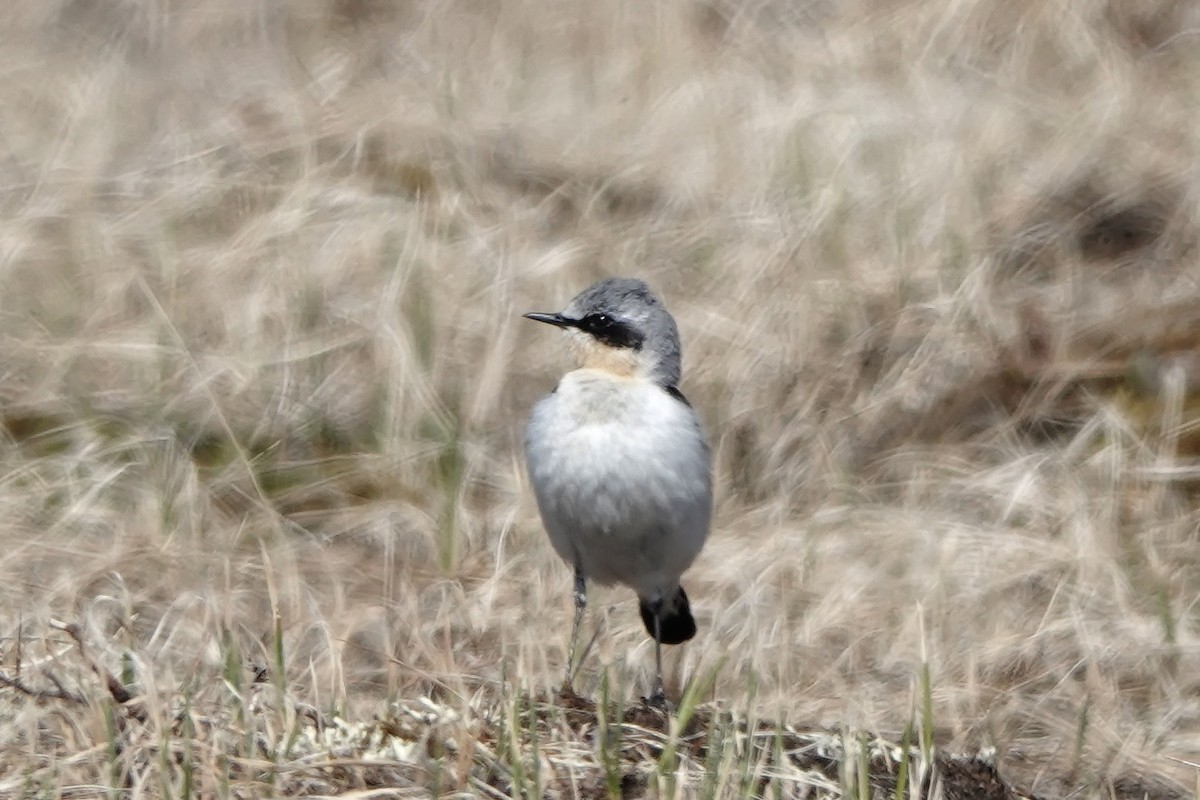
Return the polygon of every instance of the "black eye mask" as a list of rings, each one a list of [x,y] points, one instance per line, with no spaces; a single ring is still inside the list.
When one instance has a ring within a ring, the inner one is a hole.
[[[601,342],[611,347],[641,350],[645,337],[630,324],[603,313],[594,313],[584,317],[575,324],[579,329],[591,335]]]

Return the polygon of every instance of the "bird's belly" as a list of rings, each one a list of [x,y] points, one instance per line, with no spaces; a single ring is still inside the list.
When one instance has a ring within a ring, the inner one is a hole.
[[[529,451],[530,469],[544,522],[555,550],[566,560],[581,567],[587,577],[601,583],[621,582],[649,594],[655,587],[671,585],[697,556],[707,536],[711,506],[708,448],[687,406],[653,406],[660,398],[651,395],[648,406],[633,403],[623,408],[596,402],[590,409],[567,405],[575,414],[557,408],[532,420],[531,440],[554,443],[552,447],[541,447],[531,441]],[[664,395],[661,399],[672,404],[679,402]]]

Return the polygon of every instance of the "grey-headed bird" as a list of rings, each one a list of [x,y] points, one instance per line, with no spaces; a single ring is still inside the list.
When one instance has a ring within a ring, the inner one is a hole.
[[[562,328],[579,368],[566,374],[553,392],[534,405],[525,434],[527,465],[541,517],[553,548],[574,569],[575,613],[568,658],[566,685],[570,686],[579,628],[586,604],[586,581],[625,584],[637,593],[642,621],[655,642],[656,679],[651,701],[664,703],[660,645],[681,643],[694,637],[697,628],[679,578],[699,554],[708,535],[712,510],[710,450],[699,420],[678,386],[681,376],[681,346],[675,320],[645,282],[633,279],[602,279],[575,297],[561,313],[526,313],[524,317]]]

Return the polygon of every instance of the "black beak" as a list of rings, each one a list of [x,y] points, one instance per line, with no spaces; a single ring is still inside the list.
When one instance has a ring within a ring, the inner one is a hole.
[[[559,327],[569,327],[575,324],[575,321],[569,319],[558,313],[529,312],[523,315],[525,318],[553,325]]]

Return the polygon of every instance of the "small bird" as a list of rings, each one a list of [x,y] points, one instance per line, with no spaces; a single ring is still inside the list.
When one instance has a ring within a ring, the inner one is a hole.
[[[574,569],[575,610],[565,685],[570,688],[577,638],[586,603],[586,582],[627,585],[637,593],[642,621],[655,642],[656,679],[649,700],[664,706],[660,645],[682,643],[694,637],[697,628],[679,578],[699,554],[708,536],[713,505],[709,446],[698,418],[678,387],[681,377],[681,348],[676,321],[644,281],[614,277],[600,281],[577,295],[561,313],[527,312],[524,317],[562,328],[579,368],[565,374],[555,390],[534,405],[525,433],[527,465],[543,524],[555,551]]]

